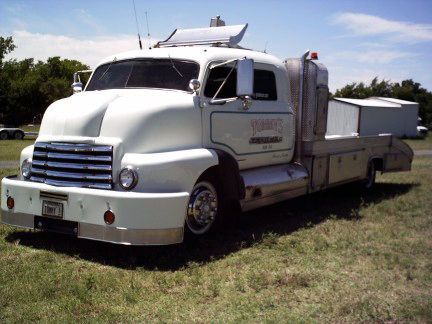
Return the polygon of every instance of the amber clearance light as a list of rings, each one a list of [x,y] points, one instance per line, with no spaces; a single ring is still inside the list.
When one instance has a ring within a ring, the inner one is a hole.
[[[8,197],[6,202],[8,209],[13,209],[14,207],[14,199],[12,197]]]
[[[104,214],[104,220],[106,224],[110,225],[114,223],[115,219],[115,215],[111,210],[107,210]]]

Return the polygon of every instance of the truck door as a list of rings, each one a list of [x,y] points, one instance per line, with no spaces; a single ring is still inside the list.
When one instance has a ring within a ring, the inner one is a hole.
[[[233,155],[239,163],[240,169],[244,169],[273,164],[289,162],[293,156],[294,134],[294,119],[292,110],[284,94],[284,89],[279,82],[284,74],[271,65],[254,62],[254,95],[252,99],[252,104],[249,109],[244,109],[242,100],[238,99],[222,104],[210,104],[210,100],[214,95],[230,72],[233,66],[220,66],[207,70],[203,88],[201,92],[202,121],[203,129],[203,143],[205,147],[221,149]],[[236,98],[236,82],[237,74],[234,68],[216,99]]]

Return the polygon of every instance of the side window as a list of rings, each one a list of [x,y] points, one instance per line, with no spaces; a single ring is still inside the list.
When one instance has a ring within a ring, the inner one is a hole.
[[[277,100],[277,95],[275,75],[272,71],[264,70],[254,70],[254,94],[253,99],[258,100]],[[213,97],[220,86],[230,72],[233,67],[228,67],[218,67],[211,70],[204,90],[204,95],[209,98],[213,98]],[[233,70],[227,81],[216,98],[219,99],[236,97],[236,89],[237,75],[236,70]]]
[[[253,99],[260,100],[277,100],[277,95],[275,75],[272,71],[264,70],[254,70],[254,95]]]
[[[217,67],[211,70],[204,91],[204,95],[209,98],[213,98],[213,97],[220,86],[230,72],[233,67],[229,67],[223,66],[225,67]],[[236,97],[236,90],[237,76],[236,69],[234,69],[223,87],[216,98],[218,99],[225,98],[229,98]]]

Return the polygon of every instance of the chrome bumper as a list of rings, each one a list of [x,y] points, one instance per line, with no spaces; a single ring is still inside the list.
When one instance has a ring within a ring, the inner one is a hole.
[[[75,235],[79,238],[102,241],[112,243],[126,245],[164,245],[180,243],[183,241],[183,228],[163,229],[132,229],[120,228],[77,222],[76,231]],[[1,222],[5,224],[28,229],[39,229],[35,221],[35,216],[29,214],[5,212],[3,210],[1,217]],[[63,220],[57,220],[60,222]]]
[[[166,193],[143,193],[81,188],[55,187],[46,184],[19,180],[15,177],[7,177],[2,180],[1,204],[2,214],[1,221],[6,224],[31,229],[40,229],[56,231],[56,229],[68,228],[68,233],[75,235],[80,238],[130,245],[163,245],[179,243],[183,241],[183,230],[186,206],[189,196],[188,192]],[[43,200],[51,200],[63,203],[64,209],[63,219],[41,217]],[[111,225],[104,224],[103,215],[108,208],[116,214],[115,222]],[[9,196],[15,199],[14,208],[10,210],[6,205],[6,201]],[[47,226],[38,226],[40,223]]]

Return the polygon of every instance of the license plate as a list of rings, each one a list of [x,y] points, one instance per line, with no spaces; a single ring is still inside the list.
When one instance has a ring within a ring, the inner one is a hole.
[[[63,218],[63,204],[58,202],[46,201],[44,199],[42,206],[42,215],[45,216],[49,216],[59,218]]]

